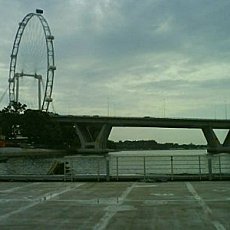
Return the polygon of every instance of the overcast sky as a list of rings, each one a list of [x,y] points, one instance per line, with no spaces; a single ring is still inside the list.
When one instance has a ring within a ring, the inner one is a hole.
[[[0,99],[8,85],[8,78],[10,55],[14,39],[19,23],[27,13],[34,12],[36,8],[44,9],[44,16],[47,20],[54,36],[55,57],[56,67],[53,96],[55,111],[60,114],[89,115],[170,117],[212,118],[223,119],[230,117],[230,102],[229,98],[230,76],[230,0],[83,0],[0,0]],[[160,142],[177,141],[181,143],[206,143],[200,131],[184,130],[138,129],[114,129],[110,137],[115,140],[124,139],[154,139]],[[0,103],[2,109],[8,102],[8,94]]]

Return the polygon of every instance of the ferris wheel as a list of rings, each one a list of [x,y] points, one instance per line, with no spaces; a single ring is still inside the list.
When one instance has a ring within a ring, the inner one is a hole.
[[[28,107],[44,111],[48,111],[49,105],[52,101],[52,95],[54,75],[56,68],[54,61],[54,48],[53,43],[54,37],[51,33],[48,23],[43,16],[43,11],[37,8],[36,13],[30,13],[26,15],[20,23],[16,34],[10,58],[9,82],[9,101],[11,106],[15,102],[26,103]]]

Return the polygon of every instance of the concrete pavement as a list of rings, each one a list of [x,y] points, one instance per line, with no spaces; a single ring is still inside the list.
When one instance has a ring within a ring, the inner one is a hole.
[[[133,182],[35,182],[0,182],[0,229],[99,229],[184,229],[215,229],[219,230],[230,229],[230,181],[199,181],[197,182],[173,182],[155,183]]]

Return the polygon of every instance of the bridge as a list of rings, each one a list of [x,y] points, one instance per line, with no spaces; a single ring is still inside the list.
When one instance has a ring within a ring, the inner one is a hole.
[[[79,152],[90,153],[103,153],[108,152],[107,145],[108,138],[113,127],[149,127],[166,128],[189,129],[201,129],[207,142],[207,151],[212,154],[223,153],[230,153],[230,120],[210,119],[203,119],[171,118],[138,117],[114,117],[92,116],[77,116],[59,115],[52,118],[60,123],[72,125],[75,128],[76,132],[79,137],[81,145]],[[227,129],[229,130],[223,143],[220,142],[213,129]]]

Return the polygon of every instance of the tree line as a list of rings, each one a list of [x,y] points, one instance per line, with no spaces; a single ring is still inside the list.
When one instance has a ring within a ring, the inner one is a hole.
[[[154,140],[136,140],[134,141],[126,140],[124,141],[120,141],[116,142],[112,141],[109,141],[108,146],[109,148],[119,150],[161,150],[180,149],[202,149],[206,148],[206,145],[196,145],[191,143],[189,144],[168,143],[158,143]]]
[[[49,113],[38,110],[34,110],[28,109],[26,105],[19,102],[14,102],[13,104],[6,107],[0,111],[0,126],[2,134],[5,136],[6,143],[19,142],[17,137],[22,137],[26,138],[26,141],[31,144],[35,147],[60,148],[70,148],[79,146],[79,140],[77,136],[73,127],[66,125],[61,125],[52,119],[52,113]]]

